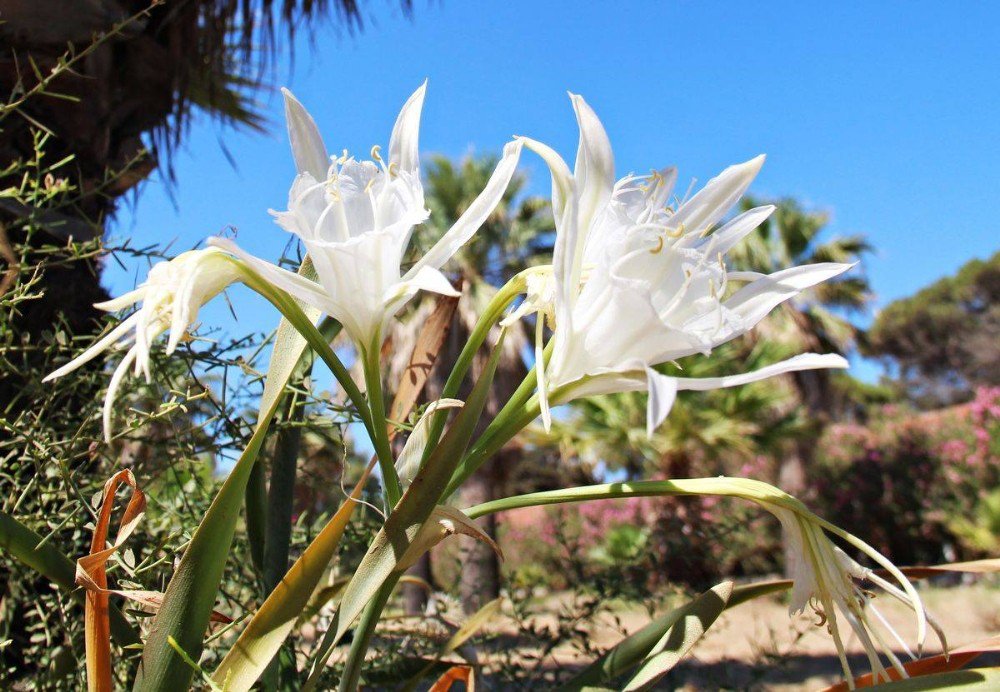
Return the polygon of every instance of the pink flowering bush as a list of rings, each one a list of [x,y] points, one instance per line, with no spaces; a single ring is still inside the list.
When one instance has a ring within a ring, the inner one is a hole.
[[[983,549],[980,541],[965,540],[977,521],[976,516],[990,507],[988,496],[1000,479],[1000,387],[979,388],[972,403],[923,413],[892,404],[877,410],[866,425],[842,424],[830,426],[822,438],[812,476],[814,504],[819,512],[877,547],[896,561],[910,564],[935,562],[947,559],[950,545],[960,556],[972,557]]]

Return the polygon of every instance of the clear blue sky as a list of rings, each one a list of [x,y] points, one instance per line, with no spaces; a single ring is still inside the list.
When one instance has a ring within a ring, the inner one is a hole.
[[[865,233],[879,250],[864,266],[878,295],[877,306],[913,292],[973,257],[984,257],[1000,248],[1000,226],[992,213],[1000,197],[1000,5],[994,3],[851,3],[846,8],[817,3],[631,2],[474,3],[449,0],[428,5],[418,0],[410,21],[387,2],[368,3],[375,19],[357,37],[339,36],[329,25],[316,30],[315,43],[299,39],[294,62],[282,58],[274,86],[288,85],[315,115],[329,148],[365,152],[376,142],[385,145],[399,106],[424,78],[430,78],[421,134],[421,151],[458,156],[470,151],[497,151],[515,133],[543,139],[572,160],[577,134],[566,90],[582,93],[602,118],[614,146],[619,174],[677,164],[682,188],[694,177],[702,183],[729,164],[766,152],[769,159],[751,191],[762,196],[794,196],[811,206],[832,212],[832,233]],[[283,208],[293,173],[277,92],[262,97],[273,124],[269,135],[238,133],[201,118],[176,159],[176,208],[159,178],[146,185],[135,208],[123,210],[111,235],[133,237],[138,244],[174,240],[177,252],[234,225],[241,244],[264,257],[277,258],[288,237],[267,216],[268,207]],[[269,329],[276,320],[261,302],[236,289],[232,294],[240,322],[237,328],[221,304],[203,311],[203,320],[231,329]],[[109,268],[106,281],[115,293],[131,287],[145,267]],[[524,157],[533,192],[548,194],[548,177],[535,158]],[[221,151],[222,139],[238,164],[234,170]],[[861,365],[859,374],[872,376],[873,367]]]

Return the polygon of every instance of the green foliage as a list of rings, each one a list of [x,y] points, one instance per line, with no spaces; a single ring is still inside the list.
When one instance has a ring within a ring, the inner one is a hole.
[[[961,267],[954,275],[943,278],[910,297],[894,301],[879,313],[870,331],[866,349],[869,354],[888,358],[897,364],[904,386],[916,402],[925,405],[953,402],[969,398],[975,385],[1000,385],[1000,252],[985,260],[972,260]]]

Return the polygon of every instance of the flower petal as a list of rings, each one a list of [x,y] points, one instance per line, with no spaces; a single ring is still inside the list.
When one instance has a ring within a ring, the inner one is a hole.
[[[744,238],[752,232],[772,214],[776,207],[772,204],[752,209],[737,216],[709,236],[705,241],[714,256],[716,253],[724,255]]]
[[[308,173],[318,181],[326,180],[330,163],[324,143],[314,120],[302,105],[288,89],[282,88],[285,106],[285,114],[292,151],[298,173]]]
[[[751,329],[767,315],[777,305],[797,295],[802,291],[822,282],[830,279],[852,268],[855,264],[825,263],[819,263],[794,267],[773,273],[744,286],[725,301],[725,307],[737,314],[744,320],[746,330]]]
[[[614,185],[614,160],[610,142],[602,124],[594,112],[581,96],[570,94],[578,122],[580,133],[574,176],[579,194],[580,205],[578,222],[584,230],[588,229],[591,221],[610,199]]]
[[[720,377],[700,378],[676,378],[678,390],[705,391],[742,385],[769,378],[778,375],[798,371],[820,369],[845,369],[849,367],[848,361],[840,355],[834,354],[823,354],[807,353],[798,355],[788,359],[748,373]]]
[[[390,164],[395,163],[401,171],[416,172],[419,167],[419,150],[418,146],[420,119],[427,83],[426,79],[423,84],[411,95],[404,105],[394,125],[390,139],[389,152],[389,158]]]
[[[42,382],[47,382],[63,376],[89,362],[105,351],[113,347],[115,343],[125,334],[133,329],[139,318],[139,312],[135,312],[120,323],[103,337],[93,344],[80,355],[43,378]]]
[[[229,239],[218,237],[213,237],[206,240],[207,245],[221,249],[243,261],[248,267],[269,282],[305,303],[330,315],[334,305],[333,300],[323,290],[319,285],[293,272],[283,269],[258,258],[243,250]]]
[[[739,200],[759,171],[765,160],[765,155],[760,155],[746,162],[728,167],[689,200],[681,205],[671,219],[671,224],[682,225],[692,232],[708,229],[724,216],[733,205]]]
[[[648,385],[647,424],[647,436],[651,438],[654,432],[663,422],[667,417],[676,399],[678,388],[677,378],[664,375],[649,367],[645,367]]]
[[[483,190],[449,230],[417,261],[404,278],[407,282],[425,267],[439,269],[475,234],[501,201],[516,170],[523,144],[520,140],[506,144],[501,159]]]

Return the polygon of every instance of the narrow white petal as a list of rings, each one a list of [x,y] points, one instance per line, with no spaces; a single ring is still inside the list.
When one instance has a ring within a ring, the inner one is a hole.
[[[749,271],[729,271],[726,275],[727,281],[755,281],[766,277],[767,275],[759,272]]]
[[[726,169],[680,207],[672,218],[672,222],[683,225],[691,232],[700,231],[709,228],[722,218],[744,193],[763,165],[766,156],[761,155],[744,163],[731,166]]]
[[[419,150],[418,146],[420,119],[427,84],[427,80],[413,93],[403,106],[392,131],[389,150],[389,161],[396,164],[400,170],[414,172],[419,169]]]
[[[419,269],[414,275],[402,282],[392,289],[399,296],[413,296],[417,291],[422,290],[454,297],[461,295],[443,273],[437,269],[425,266]]]
[[[715,389],[737,386],[758,381],[782,374],[798,371],[820,369],[845,369],[849,367],[847,360],[838,354],[822,354],[808,353],[799,355],[752,372],[728,376],[705,378],[675,378],[679,390],[705,391]]]
[[[580,132],[579,142],[574,172],[580,204],[578,221],[585,231],[596,214],[610,200],[614,184],[614,160],[610,142],[603,125],[594,112],[581,96],[570,94],[576,115]]]
[[[93,344],[81,354],[66,364],[44,377],[42,381],[47,382],[63,376],[89,362],[105,351],[113,347],[116,342],[125,334],[133,329],[139,317],[139,313],[135,312],[120,323],[103,337]]]
[[[147,291],[147,286],[139,286],[139,287],[122,295],[103,302],[94,303],[94,307],[100,310],[108,312],[116,312],[132,305],[143,299]]]
[[[537,386],[541,415],[545,431],[549,432],[551,428],[551,413],[546,372],[546,365],[544,355],[544,330],[545,318],[543,313],[538,313],[536,317],[534,354],[537,379]]]
[[[563,232],[561,226],[566,204],[573,199],[575,185],[572,174],[564,159],[548,145],[533,139],[519,136],[516,140],[522,142],[524,146],[541,157],[550,170],[552,182],[552,202],[553,212],[558,231]],[[557,244],[559,239],[557,234]]]
[[[439,269],[474,235],[500,202],[515,172],[523,145],[521,141],[515,141],[506,145],[501,159],[483,190],[469,206],[452,227],[418,261],[407,274],[404,280],[409,280],[425,267]]]
[[[855,264],[827,263],[818,263],[789,268],[763,277],[741,288],[725,301],[725,306],[743,318],[747,331],[756,325],[777,305],[797,295],[804,290],[841,274],[852,268]]]
[[[112,412],[114,408],[114,401],[121,383],[133,360],[137,357],[138,353],[137,347],[133,346],[125,355],[122,360],[116,368],[109,383],[104,402],[102,418],[105,441],[110,444],[112,440],[111,423]]]
[[[667,417],[676,399],[678,388],[677,378],[664,375],[647,366],[646,371],[648,386],[647,425],[647,436],[652,437],[653,433],[663,422]]]
[[[241,260],[253,271],[269,282],[310,306],[329,314],[333,303],[330,296],[325,293],[321,286],[293,272],[283,269],[258,258],[246,252],[229,239],[218,237],[212,237],[205,242],[210,246],[220,248]]]
[[[754,230],[774,212],[775,206],[767,205],[752,209],[739,215],[728,222],[706,239],[706,244],[711,250],[713,258],[718,254],[724,255]]]
[[[288,89],[282,88],[285,106],[285,113],[290,142],[296,166],[299,173],[308,173],[318,181],[326,180],[330,163],[324,143],[314,120],[302,105]]]

